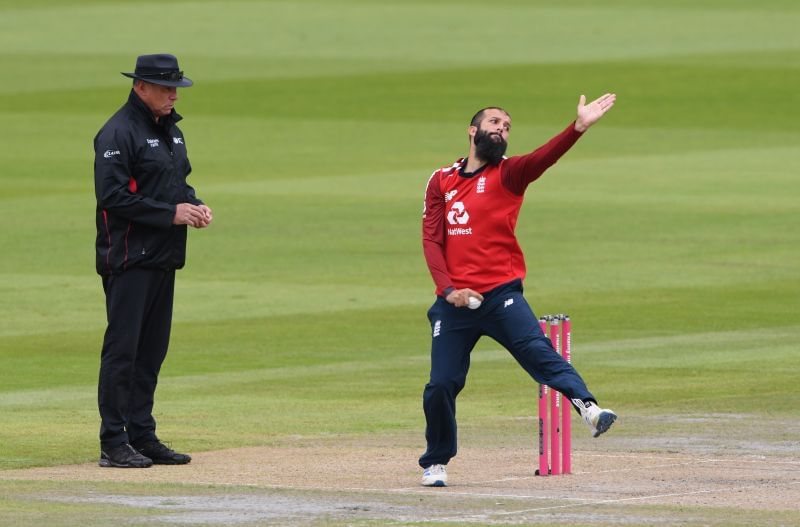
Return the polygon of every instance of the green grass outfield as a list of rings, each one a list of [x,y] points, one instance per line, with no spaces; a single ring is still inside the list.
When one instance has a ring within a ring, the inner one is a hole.
[[[501,105],[514,117],[509,154],[524,153],[546,141],[573,120],[578,96],[617,92],[617,106],[529,191],[517,231],[529,264],[525,295],[538,313],[569,311],[574,321],[574,362],[602,403],[622,414],[617,438],[638,438],[658,433],[635,424],[637,416],[727,414],[791,421],[800,418],[798,343],[800,168],[797,94],[800,78],[800,4],[790,1],[699,0],[519,1],[238,1],[150,2],[2,0],[0,9],[0,470],[86,462],[98,457],[96,383],[105,314],[100,280],[94,271],[93,134],[126,99],[130,84],[119,72],[131,71],[138,53],[173,51],[196,86],[180,92],[179,110],[194,171],[190,181],[216,214],[211,229],[190,232],[187,267],[178,276],[172,345],[160,379],[156,411],[161,436],[190,451],[270,444],[292,437],[418,433],[423,449],[421,395],[428,371],[429,328],[424,313],[434,297],[419,238],[423,191],[430,172],[465,154],[468,118],[481,106]],[[502,431],[510,417],[531,416],[535,386],[491,340],[478,345],[467,387],[459,399],[459,423],[467,430]],[[0,508],[24,524],[39,506],[0,499]]]

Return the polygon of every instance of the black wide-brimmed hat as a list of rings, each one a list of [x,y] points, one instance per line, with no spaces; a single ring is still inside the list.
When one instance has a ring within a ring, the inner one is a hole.
[[[153,54],[151,55],[142,55],[137,58],[135,70],[133,73],[128,73],[122,72],[122,74],[128,77],[142,80],[149,83],[172,87],[188,87],[193,85],[193,81],[188,78],[183,76],[183,71],[180,71],[177,58],[170,54]]]

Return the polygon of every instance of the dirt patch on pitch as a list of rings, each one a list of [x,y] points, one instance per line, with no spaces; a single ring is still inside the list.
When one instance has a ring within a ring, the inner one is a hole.
[[[419,486],[418,439],[375,438],[296,439],[290,444],[196,453],[190,466],[158,466],[142,470],[103,469],[92,463],[70,466],[1,471],[0,479],[155,484],[176,484],[176,495],[143,497],[111,494],[83,494],[50,496],[57,501],[143,506],[159,512],[154,518],[161,522],[219,525],[257,522],[315,523],[392,520],[403,522],[425,521],[482,524],[569,522],[589,524],[649,524],[670,523],[670,519],[636,512],[638,507],[668,507],[717,510],[785,511],[792,516],[800,499],[800,460],[796,455],[740,456],[619,452],[625,443],[617,440],[610,451],[585,450],[579,442],[573,456],[574,473],[566,477],[536,477],[531,447],[484,446],[463,448],[448,468],[450,487],[432,490]],[[209,486],[202,497],[180,494],[178,485]]]

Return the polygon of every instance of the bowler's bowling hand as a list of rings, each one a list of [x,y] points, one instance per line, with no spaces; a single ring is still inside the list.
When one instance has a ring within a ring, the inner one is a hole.
[[[607,93],[586,105],[586,96],[581,94],[577,110],[577,117],[575,123],[575,130],[579,132],[584,132],[604,115],[614,104],[616,99],[616,95]]]
[[[173,220],[173,224],[178,225],[187,225],[198,228],[207,226],[209,220],[206,219],[206,214],[200,206],[195,205],[188,203],[181,203],[176,205],[176,212]]]
[[[483,302],[483,297],[480,293],[468,288],[453,290],[446,298],[446,301],[452,304],[456,307],[467,307],[469,304],[469,298],[474,297]]]

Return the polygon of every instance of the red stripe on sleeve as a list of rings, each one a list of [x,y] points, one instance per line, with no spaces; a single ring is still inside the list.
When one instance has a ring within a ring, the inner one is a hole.
[[[110,231],[108,225],[108,216],[107,212],[104,208],[102,213],[107,236],[108,245],[108,249],[106,257],[106,262],[107,268],[109,272],[111,271],[109,258],[111,250],[111,238]]]

